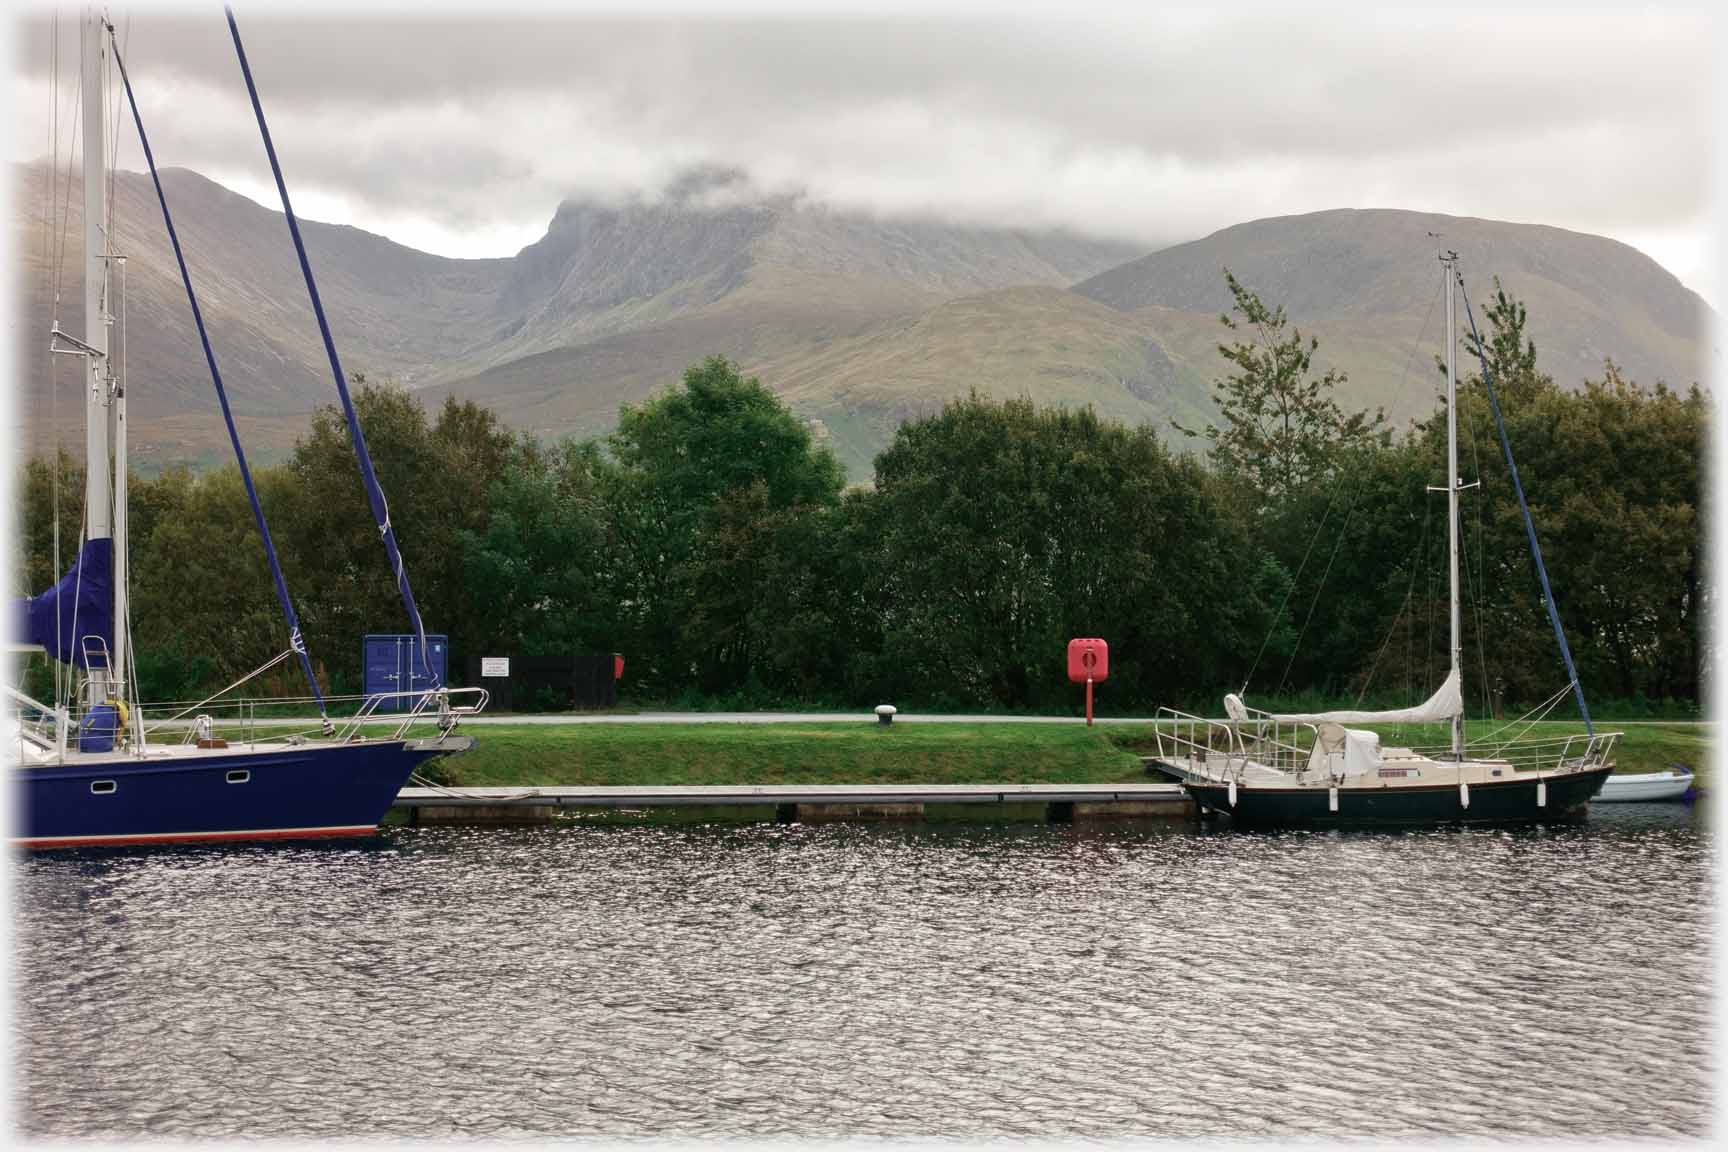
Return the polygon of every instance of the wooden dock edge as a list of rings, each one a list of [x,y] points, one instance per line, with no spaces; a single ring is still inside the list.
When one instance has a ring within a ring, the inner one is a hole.
[[[746,813],[779,823],[884,822],[922,822],[930,818],[930,810],[966,809],[966,820],[1023,820],[1036,811],[1049,823],[1152,819],[1191,819],[1198,814],[1193,800],[1176,784],[1147,785],[797,786],[678,788],[425,788],[403,789],[393,806],[413,825],[503,825],[542,824],[595,811],[638,812],[656,809],[725,809],[730,816]]]

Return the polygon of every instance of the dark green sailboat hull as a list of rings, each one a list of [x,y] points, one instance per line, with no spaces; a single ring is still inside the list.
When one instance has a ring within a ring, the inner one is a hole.
[[[1298,788],[1238,787],[1234,806],[1230,802],[1228,785],[1187,779],[1182,784],[1203,810],[1227,815],[1237,824],[1257,826],[1400,827],[1451,824],[1501,824],[1558,820],[1579,817],[1612,770],[1610,765],[1595,770],[1547,777],[1545,804],[1538,805],[1538,783],[1529,780],[1470,784],[1467,807],[1456,785],[1390,785],[1379,788],[1339,788],[1337,812],[1331,810],[1328,789]]]

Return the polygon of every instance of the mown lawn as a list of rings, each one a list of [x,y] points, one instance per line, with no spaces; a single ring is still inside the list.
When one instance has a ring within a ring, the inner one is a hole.
[[[452,786],[564,784],[613,785],[701,785],[831,783],[1091,783],[1142,782],[1148,779],[1136,755],[1107,738],[1105,729],[1071,725],[985,724],[898,724],[885,728],[870,722],[806,724],[474,725],[464,730],[476,739],[470,751],[432,763],[436,778]]]

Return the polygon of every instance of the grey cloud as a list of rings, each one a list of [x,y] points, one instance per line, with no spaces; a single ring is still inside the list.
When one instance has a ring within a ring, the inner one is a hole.
[[[482,15],[315,18],[242,14],[242,31],[280,146],[295,175],[379,218],[413,213],[456,231],[486,219],[547,220],[562,194],[652,195],[692,164],[735,166],[766,191],[798,191],[853,208],[1068,226],[1153,243],[1185,238],[1253,215],[1372,203],[1533,220],[1587,229],[1692,227],[1704,213],[1711,150],[1709,18],[1701,14],[1604,12],[1309,13],[1217,17],[1151,12],[1139,19],[554,19]],[[140,89],[170,93],[150,100],[158,151],[173,162],[209,170],[265,172],[223,20],[143,11],[127,27],[129,62]],[[39,17],[19,24],[20,75],[43,78],[47,27]]]

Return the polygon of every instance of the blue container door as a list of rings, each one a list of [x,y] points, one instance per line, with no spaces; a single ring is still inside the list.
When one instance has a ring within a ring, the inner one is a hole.
[[[446,683],[447,651],[448,646],[444,635],[428,635],[427,640],[428,648],[424,664],[418,656],[418,640],[410,638],[404,643],[405,673],[406,680],[403,686],[406,690],[430,689]],[[426,670],[428,664],[431,670],[430,676]]]
[[[366,637],[365,647],[364,692],[368,694],[400,691],[409,687],[403,680],[405,661],[402,639],[394,636]],[[394,711],[402,707],[399,699],[386,699],[380,703],[379,710]]]

